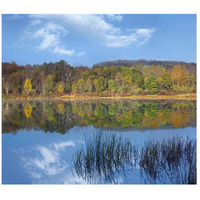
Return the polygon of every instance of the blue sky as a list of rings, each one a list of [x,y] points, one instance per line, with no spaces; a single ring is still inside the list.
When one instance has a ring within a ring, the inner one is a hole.
[[[159,60],[171,60],[191,62],[196,62],[196,15],[175,15],[171,14],[167,15],[142,15],[137,14],[125,15],[120,14],[104,15],[37,15],[2,15],[2,62],[9,62],[14,61],[18,64],[41,64],[45,62],[55,62],[62,59],[74,66],[82,65],[91,66],[96,63],[109,60],[123,59],[138,60],[136,59]]]

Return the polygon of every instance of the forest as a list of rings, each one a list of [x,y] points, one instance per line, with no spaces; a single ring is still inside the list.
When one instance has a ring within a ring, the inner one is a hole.
[[[108,62],[96,64],[91,68],[84,66],[80,66],[74,67],[69,65],[66,61],[62,60],[54,63],[44,63],[40,65],[19,65],[14,62],[10,63],[4,62],[2,64],[2,92],[3,98],[28,97],[40,96],[41,97],[52,97],[65,95],[86,96],[101,96],[105,97],[112,96],[150,95],[156,94],[163,95],[171,95],[191,93],[196,93],[196,64],[192,63],[161,61],[149,61],[141,60],[133,62],[122,61],[120,62]]]

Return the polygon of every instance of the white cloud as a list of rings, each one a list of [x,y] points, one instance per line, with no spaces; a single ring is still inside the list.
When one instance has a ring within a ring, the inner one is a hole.
[[[78,55],[76,56],[81,56],[85,55],[85,52],[80,52],[76,54]]]
[[[39,19],[34,19],[29,23],[24,32],[24,34],[21,39],[21,41],[28,40],[34,40],[36,45],[38,45],[34,47],[38,50],[48,50],[52,52],[57,54],[70,56],[74,54],[75,51],[66,49],[61,43],[62,38],[66,36],[68,33],[68,31],[62,26],[58,24],[52,23],[53,22],[46,23],[43,21]]]
[[[57,53],[63,55],[72,56],[73,55],[75,51],[73,50],[67,50],[62,47],[58,46],[56,46],[53,51],[55,53]]]
[[[95,40],[95,42],[100,43],[108,47],[126,47],[132,45],[144,45],[151,37],[155,30],[154,28],[148,29],[129,29],[127,32],[127,29],[123,30],[120,28],[115,26],[108,21],[121,21],[123,17],[122,15],[83,15],[77,14],[79,15],[30,15],[31,18],[48,20],[55,21],[60,23],[64,26],[71,27],[78,34],[83,37],[83,36],[89,40]],[[52,37],[52,41],[55,42],[53,39]]]
[[[106,38],[106,43],[105,41],[106,46],[115,47],[124,47],[129,46],[134,43],[137,45],[143,45],[150,39],[152,35],[155,30],[156,29],[134,29],[133,33],[131,33],[127,35],[108,35]]]
[[[56,48],[59,43],[59,41],[56,35],[52,34],[48,34],[44,36],[38,48],[41,50],[47,49],[48,48],[53,47],[55,46]]]

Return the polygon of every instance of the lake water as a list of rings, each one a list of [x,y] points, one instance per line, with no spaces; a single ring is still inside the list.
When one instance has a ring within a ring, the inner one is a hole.
[[[7,102],[2,104],[2,183],[5,184],[147,184],[174,184],[187,183],[196,180],[196,146],[192,149],[191,144],[196,144],[196,101],[172,100],[162,100],[158,101],[152,100],[98,100],[78,101],[69,102],[57,101],[47,101]],[[162,144],[159,146],[152,146],[153,151],[149,150],[148,157],[145,153],[146,149],[141,150],[142,147],[148,147],[152,144]],[[132,146],[138,148],[134,156]],[[126,155],[121,153],[121,151],[130,153],[130,158]],[[132,143],[130,149],[126,149],[128,142]],[[98,135],[103,136],[101,140],[97,142]],[[96,148],[101,141],[101,149]],[[138,156],[138,162],[134,161]],[[175,157],[173,153],[177,150]],[[82,155],[78,157],[78,152]],[[152,152],[157,152],[155,156]],[[166,161],[162,159],[166,156]],[[112,155],[108,156],[110,151]],[[115,144],[111,144],[112,140]]]

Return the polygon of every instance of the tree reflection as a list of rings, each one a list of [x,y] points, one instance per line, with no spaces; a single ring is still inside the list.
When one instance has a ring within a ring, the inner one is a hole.
[[[120,183],[121,180],[126,181],[127,173],[130,173],[137,169],[136,166],[140,166],[140,175],[144,182],[145,183],[164,184],[168,183],[173,184],[196,184],[196,140],[185,139],[182,137],[176,137],[160,142],[147,141],[144,146],[136,146],[131,144],[130,140],[119,137],[115,135],[99,133],[85,141],[85,146],[79,149],[74,156],[74,168],[77,175],[89,183]]]
[[[24,111],[26,118],[30,118],[31,116],[32,110],[32,106],[29,104],[24,107]]]
[[[173,128],[181,128],[191,126],[196,126],[196,101],[173,101],[175,102],[167,101],[133,101],[103,101],[101,102],[97,101],[87,102],[82,101],[74,102],[50,102],[46,101],[42,102],[19,102],[15,103],[7,102],[2,104],[2,117],[3,133],[7,133],[10,130],[15,130],[11,132],[16,132],[17,130],[26,128],[28,129],[33,128],[45,131],[46,132],[58,132],[64,134],[70,129],[75,126],[83,126],[92,125],[96,127],[104,127],[113,129],[134,127],[132,128],[140,129]]]

